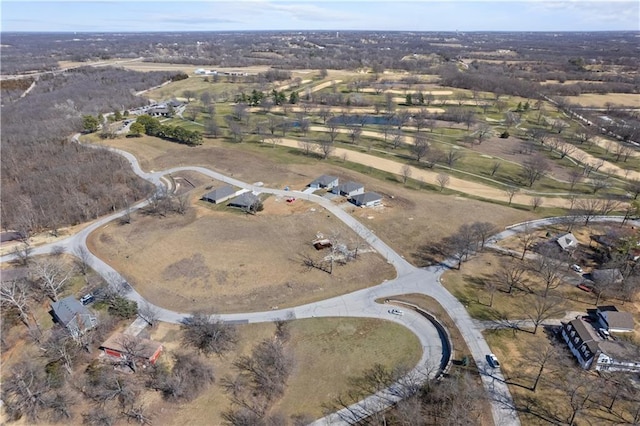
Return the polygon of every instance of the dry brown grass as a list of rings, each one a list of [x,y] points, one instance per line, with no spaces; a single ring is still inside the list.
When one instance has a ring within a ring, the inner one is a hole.
[[[309,414],[316,417],[322,416],[322,403],[329,403],[341,392],[348,388],[348,380],[379,362],[390,368],[397,365],[413,366],[420,356],[420,347],[416,337],[406,329],[391,322],[368,319],[339,318],[296,320],[290,324],[291,336],[289,344],[294,356],[294,367],[283,396],[273,409],[288,417],[295,414]],[[236,374],[231,364],[238,356],[250,354],[254,344],[273,335],[275,327],[270,323],[239,326],[240,340],[234,353],[208,359],[214,366],[217,380],[215,385],[193,402],[177,405],[158,401],[149,409],[154,412],[162,412],[162,424],[173,425],[196,424],[222,424],[221,413],[230,407],[230,402],[220,385],[220,378]],[[180,332],[177,325],[162,324],[153,332],[152,338],[163,343],[168,354],[180,348]]]
[[[601,94],[587,93],[577,96],[569,96],[564,98],[570,103],[588,107],[605,108],[608,103],[613,104],[618,107],[621,106],[631,108],[640,108],[640,97],[638,94],[624,93],[617,93]]]
[[[349,245],[358,239],[354,232],[323,209],[300,200],[290,205],[280,197],[269,197],[265,202],[265,210],[257,215],[250,215],[222,206],[214,206],[196,199],[207,191],[199,186],[192,194],[194,207],[187,215],[159,218],[136,214],[131,225],[110,224],[90,235],[89,248],[123,274],[141,294],[154,303],[167,308],[184,312],[212,308],[221,313],[268,310],[275,306],[281,307],[294,306],[350,292],[376,284],[395,275],[393,268],[376,253],[363,253],[354,261],[342,266],[335,265],[332,275],[315,269],[307,270],[303,265],[302,254],[318,260],[328,254],[324,252],[317,252],[310,243],[318,232],[328,236],[337,233]]]

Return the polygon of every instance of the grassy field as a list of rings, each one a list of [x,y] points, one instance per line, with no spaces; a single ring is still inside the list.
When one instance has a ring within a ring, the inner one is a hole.
[[[612,104],[617,107],[640,108],[640,98],[637,94],[625,93],[618,93],[600,94],[587,93],[577,96],[569,96],[564,98],[570,103],[588,107],[603,108],[607,107],[607,104]]]
[[[349,386],[349,381],[377,363],[390,367],[401,365],[413,367],[419,358],[421,349],[416,337],[404,328],[391,322],[367,319],[350,319],[336,318],[299,320],[290,323],[291,335],[289,346],[294,354],[294,369],[288,381],[285,393],[272,410],[282,412],[288,419],[291,415],[306,414],[315,417],[321,417],[323,403],[329,403]],[[157,400],[152,408],[163,412],[162,424],[173,425],[196,424],[222,424],[221,413],[231,405],[220,384],[220,378],[234,374],[233,361],[238,356],[249,353],[255,343],[273,335],[274,324],[252,324],[240,326],[241,338],[236,351],[223,357],[210,359],[215,369],[217,383],[193,402],[179,405],[171,405]],[[180,348],[179,331],[176,325],[161,324],[151,337],[164,343],[169,353]]]

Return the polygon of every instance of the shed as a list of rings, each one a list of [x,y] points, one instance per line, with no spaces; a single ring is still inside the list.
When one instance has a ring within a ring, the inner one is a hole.
[[[364,193],[364,185],[353,181],[348,182],[344,183],[337,186],[332,189],[331,192],[342,196],[351,197],[360,194]]]
[[[350,201],[357,206],[370,207],[382,205],[382,195],[375,192],[364,192],[366,193],[359,194],[351,197]]]
[[[228,204],[229,207],[234,207],[249,210],[257,203],[259,202],[259,197],[251,192],[246,192],[231,200]]]
[[[322,175],[310,183],[308,186],[312,188],[324,188],[331,189],[339,185],[339,178],[334,176],[326,175]]]
[[[578,247],[578,241],[575,236],[571,233],[567,233],[557,238],[556,241],[560,246],[563,250],[572,250]]]
[[[126,359],[131,355],[137,359],[154,365],[163,350],[162,344],[151,340],[116,332],[109,337],[100,347],[106,355],[116,358],[122,359]]]
[[[54,318],[58,323],[66,328],[74,339],[77,339],[85,333],[97,326],[98,322],[97,317],[86,307],[72,296],[51,303],[52,313]]]
[[[231,185],[226,185],[213,190],[202,197],[202,200],[217,204],[221,203],[229,199],[235,195],[236,191]]]

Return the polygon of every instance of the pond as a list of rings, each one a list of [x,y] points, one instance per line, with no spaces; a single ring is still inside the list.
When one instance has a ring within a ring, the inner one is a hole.
[[[329,124],[342,125],[383,125],[390,124],[396,126],[400,124],[400,121],[395,117],[372,115],[340,115],[330,118],[328,121]]]

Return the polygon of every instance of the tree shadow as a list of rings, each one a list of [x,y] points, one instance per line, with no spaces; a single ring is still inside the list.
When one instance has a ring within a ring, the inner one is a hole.
[[[443,249],[443,247],[438,243],[434,244],[426,244],[418,247],[416,251],[413,256],[415,260],[417,267],[426,267],[431,266],[442,263],[446,258],[446,253]]]

